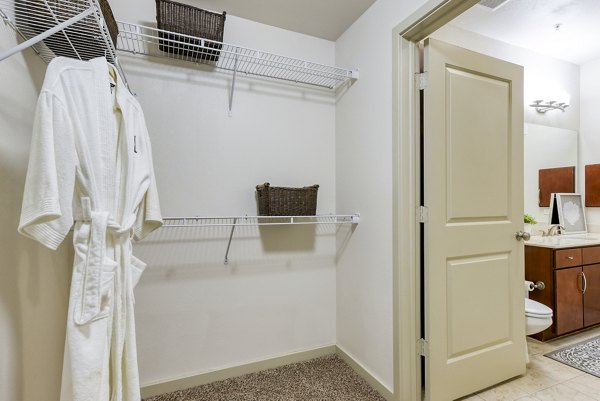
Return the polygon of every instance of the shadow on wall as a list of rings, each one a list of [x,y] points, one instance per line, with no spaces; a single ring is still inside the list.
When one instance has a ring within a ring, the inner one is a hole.
[[[358,84],[359,81],[356,81],[350,80],[336,88],[335,93],[335,100],[336,106],[338,103],[351,88],[353,85]]]
[[[220,88],[226,91],[225,98],[231,89],[232,79],[232,72],[215,68],[209,65],[193,63],[181,60],[152,57],[140,55],[133,56],[124,54],[120,59],[126,74],[157,80],[157,84],[171,85],[175,82],[183,83],[199,91],[208,88]],[[237,74],[235,92],[239,91],[268,96],[306,101],[313,103],[329,104],[333,105],[335,101],[335,96],[329,89],[299,84],[288,81],[284,82],[267,78],[256,77],[244,74]],[[132,91],[136,92],[136,86],[130,82]]]
[[[290,252],[311,251],[315,249],[316,233],[317,225],[297,225],[295,226],[287,225],[285,226],[259,226],[260,237],[263,249],[265,253],[279,253]]]
[[[333,266],[342,253],[352,234],[355,226],[345,225],[323,224],[315,225],[256,226],[236,227],[230,246],[227,265],[224,261],[231,232],[231,227],[208,227],[162,228],[149,235],[146,239],[135,245],[134,254],[149,264],[144,274],[144,281],[159,280],[163,278],[204,277],[265,274],[298,270],[314,270]]]
[[[336,233],[336,255],[335,259],[336,263],[340,260],[353,234],[357,227],[357,225],[353,224],[351,225],[344,225],[340,226]]]
[[[16,207],[20,200],[19,192],[23,187],[22,177],[16,178],[22,174],[22,166],[9,165],[11,160],[9,150],[3,147],[0,156],[0,224],[3,228],[0,232],[0,252],[3,256],[0,266],[0,324],[2,328],[0,332],[0,353],[4,362],[0,366],[0,399],[6,399],[23,400],[24,377],[23,348],[23,318],[19,285],[19,277],[22,273],[19,268],[19,259],[18,242],[22,242],[17,237],[16,227],[20,208]],[[0,108],[0,127],[5,125],[5,114]]]
[[[0,228],[0,254],[2,258],[0,265],[0,353],[2,360],[0,367],[0,400],[38,400],[59,398],[70,270],[69,266],[67,246],[63,246],[59,252],[53,252],[19,235],[17,231],[28,159],[34,113],[37,97],[41,88],[46,66],[31,49],[0,62],[0,76],[6,77],[0,90],[0,131],[2,135],[0,142]],[[14,33],[8,29],[0,31],[0,47],[9,48],[17,44]]]

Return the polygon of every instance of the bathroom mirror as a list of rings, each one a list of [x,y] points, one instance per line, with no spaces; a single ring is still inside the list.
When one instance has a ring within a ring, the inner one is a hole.
[[[575,131],[540,125],[534,124],[525,124],[524,137],[524,212],[533,216],[538,223],[547,224],[549,217],[549,208],[538,206],[539,196],[539,170],[574,166],[578,166],[578,133]],[[579,185],[576,179],[574,192],[579,192]],[[577,176],[577,170],[574,175]]]

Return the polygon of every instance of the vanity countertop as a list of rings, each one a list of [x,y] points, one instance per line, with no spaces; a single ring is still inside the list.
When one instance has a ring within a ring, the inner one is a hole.
[[[547,237],[537,236],[532,236],[529,240],[525,241],[525,245],[549,248],[557,249],[566,248],[580,247],[600,245],[600,233],[588,233],[584,234],[566,234]]]

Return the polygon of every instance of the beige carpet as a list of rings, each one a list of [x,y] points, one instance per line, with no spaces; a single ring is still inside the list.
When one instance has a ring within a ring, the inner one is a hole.
[[[381,396],[336,355],[332,355],[243,376],[149,398],[144,401],[386,401]]]

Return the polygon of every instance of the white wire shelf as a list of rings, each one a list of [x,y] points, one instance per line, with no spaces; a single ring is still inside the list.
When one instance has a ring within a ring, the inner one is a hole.
[[[213,226],[239,227],[244,226],[266,226],[289,225],[342,224],[358,224],[360,220],[360,214],[342,215],[332,215],[298,216],[232,216],[210,217],[171,217],[163,218],[163,224],[162,228],[210,227]]]
[[[6,51],[0,51],[0,61],[30,46],[48,63],[57,56],[61,56],[87,60],[103,56],[118,69],[123,79],[128,82],[118,61],[116,49],[129,53],[182,60],[210,65],[216,68],[234,72],[229,97],[229,109],[231,113],[237,73],[315,86],[334,90],[345,83],[358,79],[358,71],[330,66],[262,51],[121,21],[117,21],[119,33],[115,49],[99,4],[97,0],[0,0],[0,17],[4,23],[14,29],[24,42]]]
[[[265,77],[334,89],[342,84],[358,77],[359,72],[278,55],[271,53],[168,31],[121,21],[117,21],[120,33],[116,49],[135,54],[141,54],[158,57],[164,57],[198,63],[208,64],[217,68],[256,76]]]
[[[333,215],[333,214],[309,216],[231,216],[209,217],[171,217],[163,218],[163,224],[162,228],[184,228],[207,227],[231,227],[227,246],[224,258],[224,263],[226,266],[229,262],[228,258],[232,241],[236,227],[265,226],[300,225],[327,225],[358,224],[361,216],[357,213],[349,215]]]
[[[107,61],[116,66],[125,80],[124,74],[118,64],[116,52],[99,5],[97,0],[73,0],[67,1],[45,0],[0,0],[0,16],[6,25],[10,26],[24,41],[32,41],[31,48],[47,63],[57,56],[61,56],[87,60],[98,57],[106,57]],[[27,46],[18,46],[2,55],[4,59]],[[34,42],[40,38],[44,40]]]

